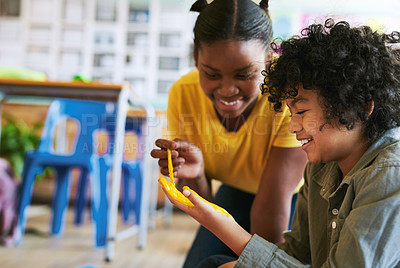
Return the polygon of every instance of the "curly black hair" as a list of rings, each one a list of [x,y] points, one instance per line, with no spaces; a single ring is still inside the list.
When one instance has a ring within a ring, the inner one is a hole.
[[[297,96],[299,85],[306,89],[318,90],[325,113],[327,123],[337,121],[350,130],[359,122],[363,125],[366,138],[370,142],[377,140],[385,131],[400,125],[400,51],[394,47],[400,42],[400,32],[393,32],[389,34],[381,34],[367,26],[351,28],[349,23],[343,21],[336,23],[331,19],[327,19],[324,24],[314,24],[302,30],[301,35],[279,43],[276,39],[271,45],[272,49],[280,54],[263,74],[265,78],[261,88],[262,93],[269,94],[268,98],[273,104],[275,110],[280,111],[285,99]],[[367,108],[371,104],[374,100],[374,108],[373,112],[369,117]]]

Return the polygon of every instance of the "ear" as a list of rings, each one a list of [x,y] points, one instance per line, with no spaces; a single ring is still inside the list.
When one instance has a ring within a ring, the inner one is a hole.
[[[197,67],[198,69],[198,49],[194,49],[193,54],[194,61],[196,69]]]
[[[267,69],[269,65],[270,65],[273,60],[273,52],[270,50],[268,50],[265,57],[265,63],[266,69]]]
[[[369,116],[373,113],[374,107],[374,102],[373,100],[367,105],[366,109],[368,112],[368,116]]]

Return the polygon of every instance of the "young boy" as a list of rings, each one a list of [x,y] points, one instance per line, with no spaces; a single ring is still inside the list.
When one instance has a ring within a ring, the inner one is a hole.
[[[169,197],[172,203],[189,214],[223,241],[240,257],[237,261],[226,263],[222,267],[296,267],[306,266],[321,267],[399,267],[400,263],[400,62],[400,52],[394,48],[395,43],[400,43],[400,35],[397,31],[389,35],[375,33],[368,27],[351,28],[347,22],[334,23],[330,18],[322,25],[312,25],[302,31],[302,35],[272,46],[280,55],[267,70],[262,90],[269,95],[269,100],[278,111],[286,101],[292,115],[290,129],[301,142],[309,160],[304,173],[305,183],[299,194],[291,231],[284,234],[285,243],[273,244],[261,238],[256,234],[252,235],[243,230],[233,219],[218,213],[189,190],[182,192],[195,206],[190,208],[179,203]],[[207,268],[223,264],[215,258],[207,260]]]

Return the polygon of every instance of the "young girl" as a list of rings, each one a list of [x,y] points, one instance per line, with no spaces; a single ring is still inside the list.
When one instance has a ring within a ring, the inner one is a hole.
[[[184,76],[175,83],[170,90],[168,109],[168,129],[171,138],[178,138],[173,141],[159,140],[155,143],[162,149],[152,150],[152,156],[158,158],[162,173],[168,176],[167,159],[167,149],[174,149],[173,155],[174,174],[179,180],[179,185],[188,185],[202,196],[225,208],[249,232],[256,233],[268,240],[278,242],[283,240],[282,234],[288,227],[292,195],[302,176],[306,160],[305,155],[300,148],[300,144],[288,130],[289,112],[286,107],[282,112],[275,112],[261,93],[259,87],[263,78],[261,71],[265,69],[272,57],[272,51],[269,46],[272,39],[271,21],[267,11],[267,1],[261,1],[260,6],[249,0],[214,0],[209,4],[205,1],[197,1],[192,7],[200,11],[194,30],[194,58],[197,69]],[[235,254],[205,228],[201,227],[189,252],[184,267],[194,268],[204,257],[216,254]],[[211,179],[221,181],[222,185],[212,200]]]
[[[257,235],[251,235],[240,227],[233,219],[218,213],[209,205],[203,202],[188,190],[183,192],[194,205],[191,209],[169,198],[177,206],[192,216],[222,240],[241,257],[235,262],[227,262],[230,258],[219,262],[217,258],[208,258],[202,267],[214,267],[224,263],[221,267],[326,267],[399,267],[400,263],[400,126],[400,53],[390,43],[400,43],[399,31],[388,35],[373,32],[369,27],[350,28],[348,22],[335,23],[328,19],[324,25],[312,25],[302,31],[303,35],[272,46],[282,54],[268,68],[262,89],[277,110],[281,109],[285,100],[292,115],[289,130],[296,134],[309,160],[304,175],[305,182],[299,193],[291,231],[284,233],[285,242],[273,244]]]

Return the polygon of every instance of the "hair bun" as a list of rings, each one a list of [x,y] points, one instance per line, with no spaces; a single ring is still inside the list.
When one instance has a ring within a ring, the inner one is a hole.
[[[190,11],[200,12],[208,5],[207,0],[198,0],[191,6]]]
[[[260,7],[267,11],[269,7],[269,0],[261,0],[259,4]]]

